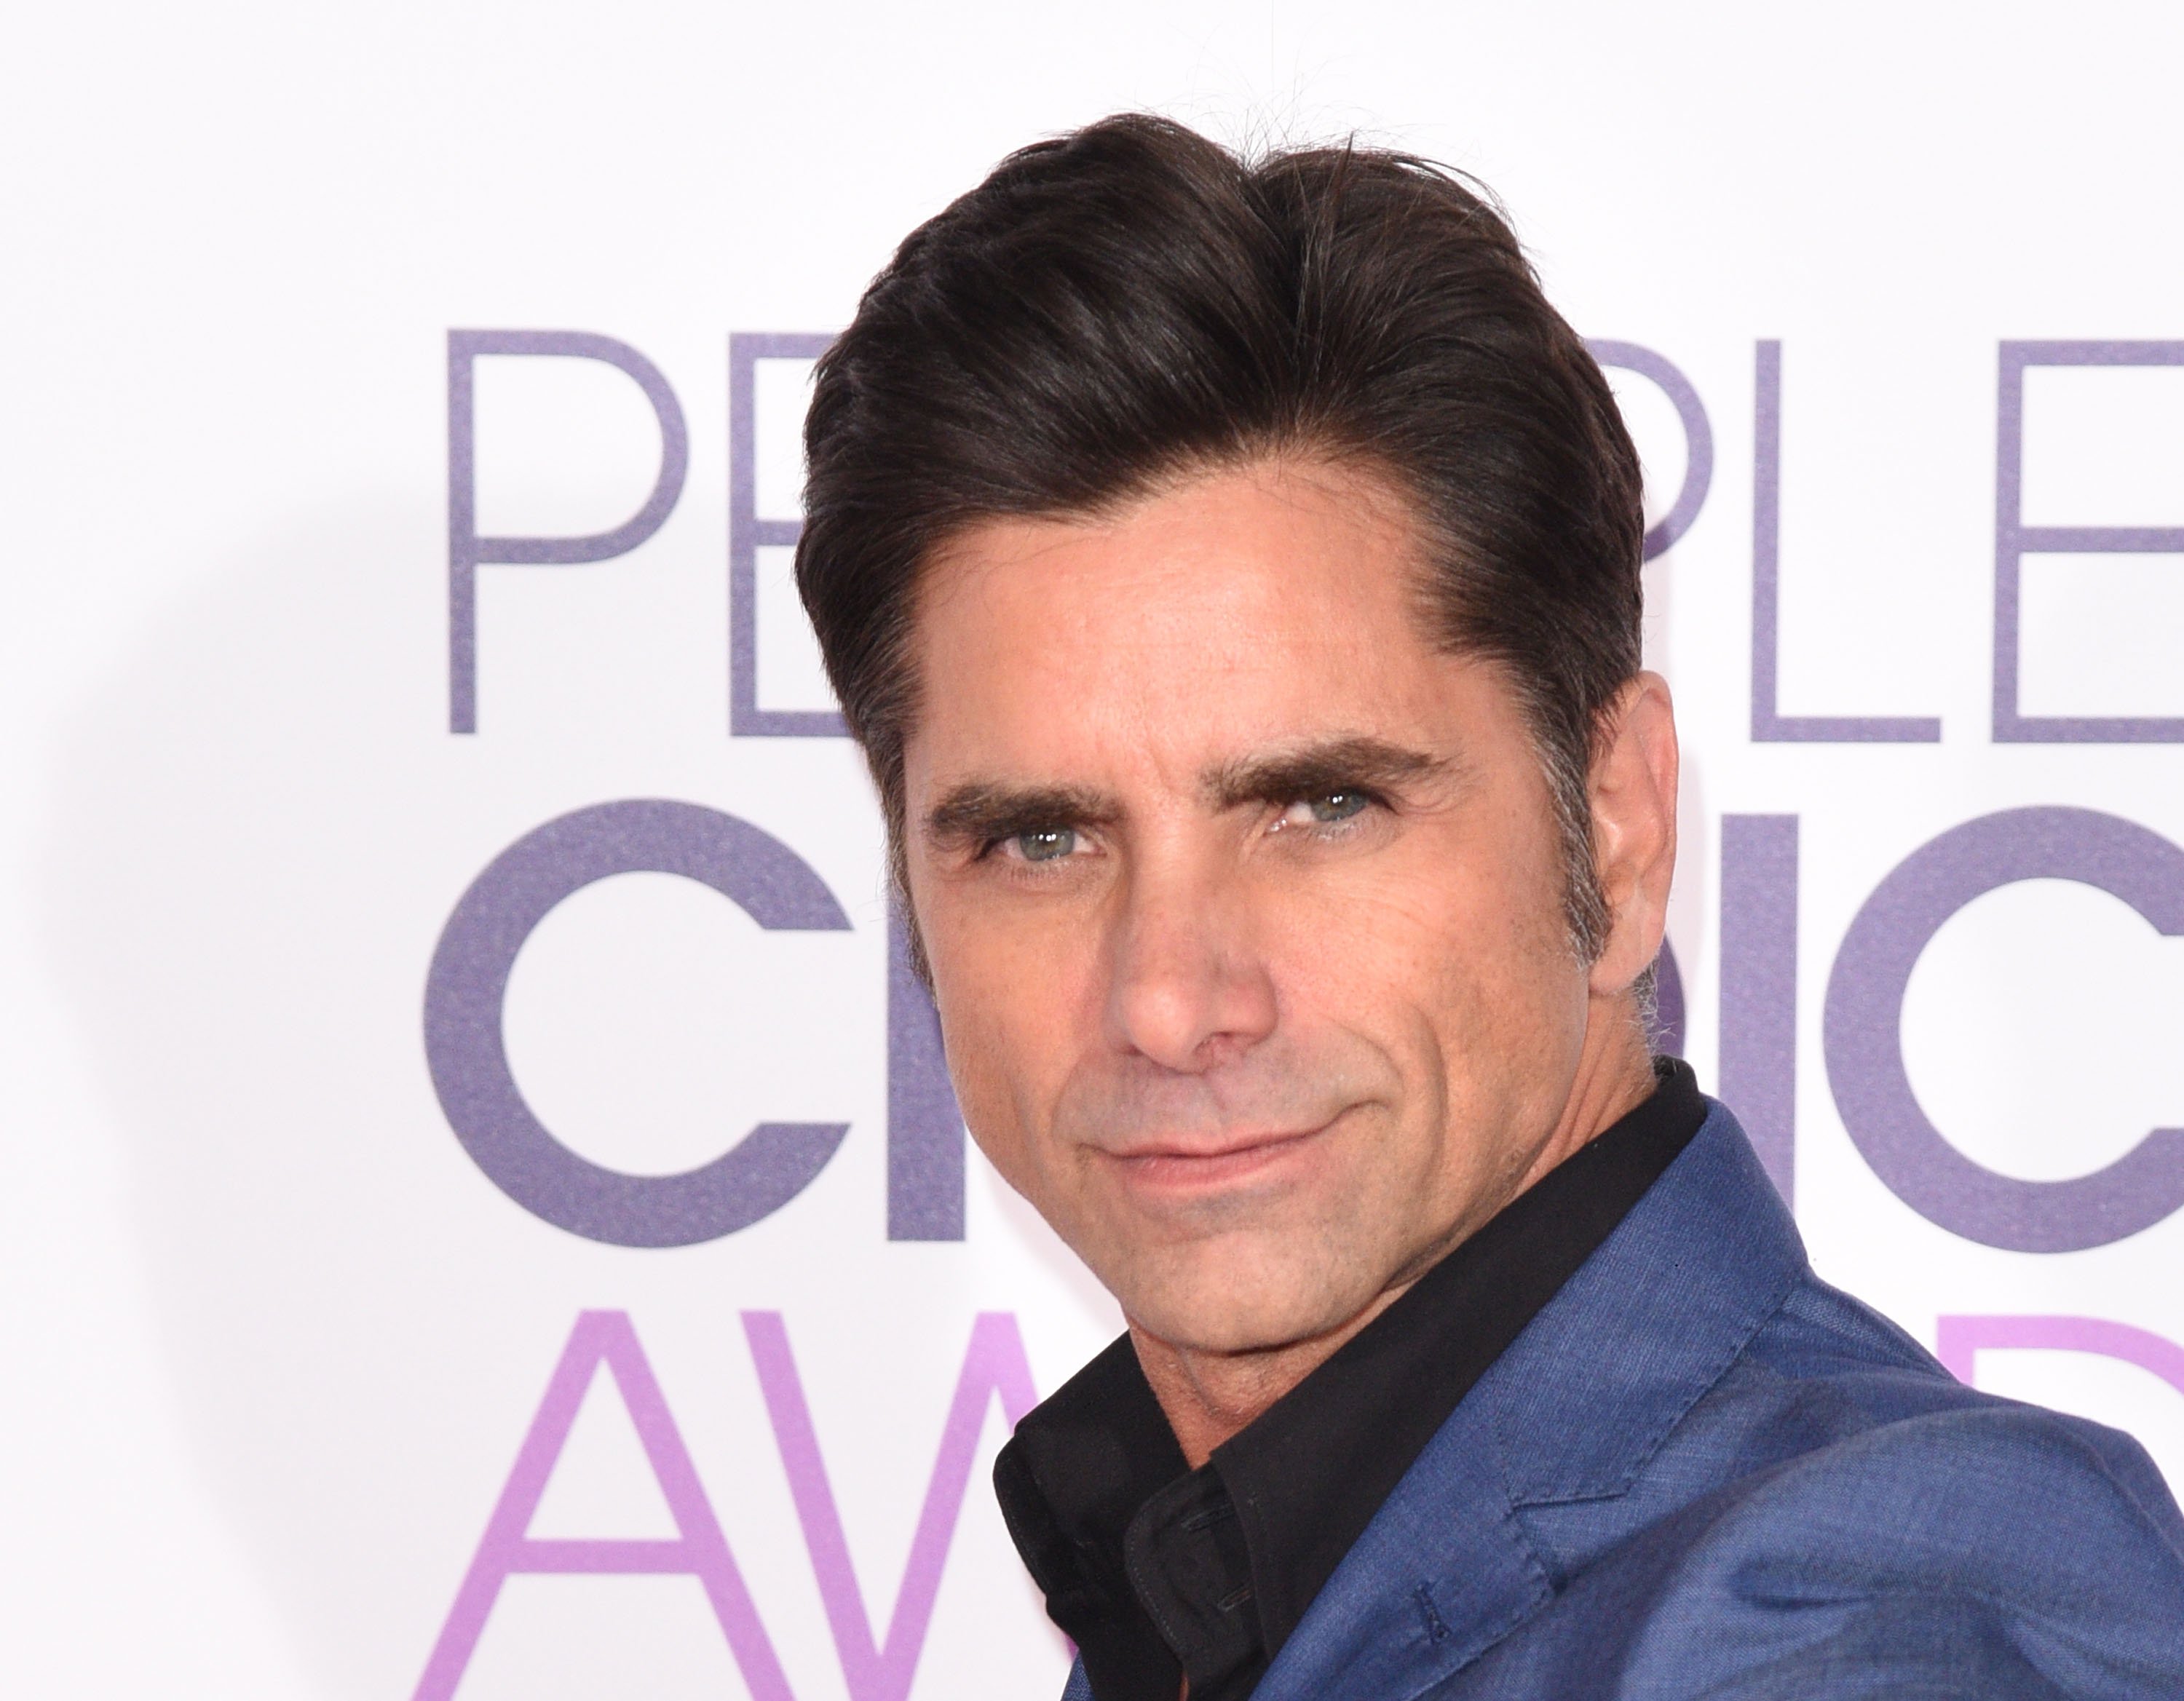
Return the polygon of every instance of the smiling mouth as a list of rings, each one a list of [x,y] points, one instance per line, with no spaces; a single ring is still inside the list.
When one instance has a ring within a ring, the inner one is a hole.
[[[1241,1136],[1210,1148],[1156,1142],[1121,1153],[1102,1152],[1102,1156],[1119,1171],[1127,1186],[1159,1193],[1188,1193],[1215,1190],[1263,1176],[1305,1154],[1340,1118],[1320,1127],[1300,1131]]]

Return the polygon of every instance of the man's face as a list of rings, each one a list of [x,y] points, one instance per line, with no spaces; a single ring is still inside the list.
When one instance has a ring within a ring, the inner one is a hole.
[[[925,575],[914,654],[924,696],[905,754],[906,864],[957,1091],[977,1142],[1116,1295],[1132,1323],[1177,1346],[1224,1353],[1284,1345],[1336,1330],[1506,1203],[1557,1130],[1585,1043],[1589,977],[1568,943],[1557,837],[1546,778],[1505,675],[1435,648],[1420,621],[1420,541],[1406,506],[1374,480],[1316,464],[1273,463],[1203,475],[1099,520],[989,520],[959,537]]]

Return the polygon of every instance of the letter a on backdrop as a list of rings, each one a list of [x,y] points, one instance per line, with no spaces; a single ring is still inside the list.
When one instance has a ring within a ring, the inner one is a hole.
[[[627,1313],[591,1310],[580,1315],[417,1687],[412,1701],[450,1701],[506,1578],[517,1574],[693,1575],[699,1578],[754,1701],[794,1701],[788,1682]],[[612,1375],[679,1533],[673,1540],[533,1538],[527,1531],[593,1379],[602,1363]]]

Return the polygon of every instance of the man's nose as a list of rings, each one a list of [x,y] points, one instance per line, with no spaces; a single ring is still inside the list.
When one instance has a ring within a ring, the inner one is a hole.
[[[1127,878],[1115,923],[1107,1017],[1114,1042],[1172,1070],[1198,1072],[1214,1067],[1268,1037],[1277,1022],[1276,992],[1243,892],[1214,870],[1139,865]]]

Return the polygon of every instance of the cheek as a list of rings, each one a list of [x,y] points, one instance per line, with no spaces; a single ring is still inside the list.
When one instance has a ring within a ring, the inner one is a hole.
[[[1290,892],[1273,934],[1283,938],[1281,971],[1292,1012],[1362,1035],[1392,1057],[1407,1081],[1414,1113],[1403,1120],[1424,1139],[1481,1149],[1535,1120],[1532,1101],[1549,1099],[1585,1022],[1585,975],[1568,951],[1557,850],[1551,838],[1506,822],[1491,832],[1443,823],[1422,824],[1385,854]]]
[[[1322,979],[1355,999],[1379,998],[1431,1005],[1488,1000],[1576,970],[1568,959],[1558,859],[1553,845],[1522,820],[1486,824],[1429,821],[1414,825],[1388,851],[1319,881],[1301,883],[1290,897],[1297,912],[1280,923],[1295,967],[1308,978]]]
[[[1508,1085],[1543,1067],[1552,1070],[1584,1024],[1585,976],[1570,949],[1558,852],[1551,837],[1526,832],[1503,842],[1504,855],[1468,862],[1451,884],[1435,972],[1445,999],[1462,1016],[1462,1027],[1447,1037],[1464,1054],[1456,1061],[1475,1080],[1497,1076]]]

